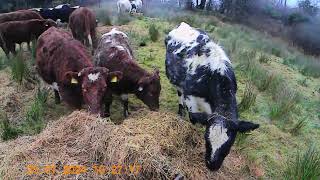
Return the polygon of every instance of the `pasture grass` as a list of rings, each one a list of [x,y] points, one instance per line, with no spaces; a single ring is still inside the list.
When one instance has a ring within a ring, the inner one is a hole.
[[[33,102],[28,110],[26,114],[25,120],[25,124],[23,126],[25,133],[30,134],[36,134],[40,133],[42,129],[43,129],[45,124],[43,119],[46,107],[46,105],[48,94],[49,93],[48,90],[38,88],[36,94],[35,93],[35,98]]]
[[[301,150],[297,152],[293,161],[289,161],[288,160],[286,169],[283,174],[285,180],[312,180],[319,179],[320,177],[320,153],[315,147],[311,145],[305,152],[302,152]]]
[[[149,34],[151,41],[156,42],[159,38],[159,32],[157,26],[155,24],[151,24],[149,27]]]
[[[16,138],[22,133],[21,129],[17,128],[14,126],[10,124],[8,117],[7,117],[5,112],[1,112],[0,117],[0,125],[1,139],[5,141]]]
[[[10,59],[11,76],[14,81],[21,85],[23,80],[28,76],[29,70],[28,66],[24,59],[21,51],[19,51],[14,57]]]
[[[241,112],[247,110],[252,106],[255,104],[256,96],[257,96],[257,92],[255,91],[255,87],[253,86],[251,82],[247,82],[249,83],[246,83],[245,91],[241,101],[239,105],[238,106],[238,110]]]
[[[315,143],[315,147],[319,150],[320,146],[319,140],[320,136],[319,110],[317,110],[320,104],[316,99],[317,96],[313,94],[320,86],[318,76],[302,74],[302,69],[308,64],[300,57],[302,67],[296,67],[297,62],[287,60],[289,52],[297,53],[298,51],[287,48],[284,44],[263,34],[242,26],[236,25],[231,25],[216,21],[216,17],[205,16],[188,12],[192,17],[188,17],[188,13],[183,13],[178,16],[165,16],[160,19],[154,18],[140,18],[133,19],[127,25],[129,30],[126,31],[132,44],[135,56],[139,64],[150,72],[156,67],[160,69],[160,76],[162,89],[160,97],[160,107],[162,111],[178,112],[178,100],[175,88],[170,83],[165,74],[165,48],[163,42],[166,34],[182,21],[186,22],[198,28],[205,29],[210,36],[226,50],[233,63],[238,85],[237,99],[245,99],[246,89],[246,82],[251,81],[258,91],[255,99],[255,103],[246,110],[239,113],[240,119],[245,119],[260,124],[260,128],[248,134],[240,135],[237,138],[236,145],[245,159],[254,164],[263,168],[264,172],[263,179],[281,179],[286,168],[285,162],[294,160],[295,153],[291,150],[297,148],[304,150],[308,149],[308,144]],[[112,118],[110,119],[114,122],[119,122],[123,120],[122,113],[122,107],[120,101],[116,99],[113,104],[111,110]],[[132,111],[146,106],[132,94],[129,98],[129,110]],[[159,40],[154,42],[149,39],[148,32],[148,27],[154,23],[158,27],[159,35]],[[303,86],[297,81],[306,77],[303,75],[310,76],[308,87]],[[277,121],[272,121],[271,114],[279,115],[280,111],[287,113],[286,117],[276,117]],[[270,61],[260,60],[260,54],[264,54]],[[30,111],[42,111],[39,107],[30,107]],[[40,128],[31,128],[36,130],[41,129],[44,125],[41,121],[39,117]],[[300,91],[304,94],[301,99],[296,93],[296,91]],[[272,53],[272,48],[279,48],[280,53],[275,50]],[[285,83],[289,87],[286,89],[281,89]],[[277,123],[282,119],[286,119],[285,123]],[[319,69],[317,65],[312,67],[316,70]],[[302,124],[301,119],[306,119]],[[186,116],[183,120],[189,120]],[[32,114],[42,114],[40,113],[29,113]],[[306,69],[310,69],[309,65]]]

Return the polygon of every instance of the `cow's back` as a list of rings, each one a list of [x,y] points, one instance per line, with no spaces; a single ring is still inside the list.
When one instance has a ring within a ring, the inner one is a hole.
[[[38,68],[39,73],[47,83],[59,82],[63,82],[65,72],[69,71],[73,71],[77,72],[86,67],[92,66],[91,58],[86,48],[78,41],[73,38],[70,33],[63,30],[54,27],[50,28],[41,35],[38,40],[36,52],[36,61]]]
[[[29,10],[20,10],[18,11],[7,13],[0,14],[0,23],[2,23],[10,21],[20,21],[34,19],[43,19],[40,15],[39,13]]]
[[[117,29],[112,29],[110,32],[103,35],[100,40],[97,48],[95,52],[95,64],[101,66],[106,67],[112,70],[116,67],[112,67],[114,66],[119,66],[121,64],[131,63],[131,61],[134,61],[134,58],[131,47],[130,48],[128,36],[122,32],[115,30]]]
[[[84,7],[80,7],[72,12],[69,19],[69,25],[72,31],[74,31],[77,33],[85,33],[85,35],[89,35],[90,32],[95,30],[96,25],[96,21],[95,14],[89,9]]]

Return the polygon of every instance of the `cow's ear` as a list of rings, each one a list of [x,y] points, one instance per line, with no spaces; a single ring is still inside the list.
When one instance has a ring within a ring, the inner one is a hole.
[[[239,121],[239,123],[237,129],[238,131],[242,133],[254,130],[258,128],[259,128],[259,124],[257,124],[245,121]]]
[[[64,79],[65,84],[72,84],[76,85],[79,84],[80,79],[81,77],[80,73],[71,71],[69,71],[65,73],[65,81]]]
[[[111,72],[107,74],[107,82],[115,83],[119,82],[122,78],[123,77],[123,73],[119,71],[113,71],[115,72]]]
[[[145,86],[150,82],[150,78],[148,77],[143,77],[139,80],[138,85],[138,89],[136,89],[140,92],[142,92],[143,91]]]

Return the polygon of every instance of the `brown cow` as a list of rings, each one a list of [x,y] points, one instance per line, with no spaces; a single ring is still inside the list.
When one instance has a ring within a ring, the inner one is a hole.
[[[51,20],[37,19],[32,19],[34,20],[18,21],[11,21],[0,24],[0,44],[6,55],[7,55],[8,57],[10,52],[14,54],[15,54],[15,43],[20,44],[24,42],[30,43],[30,41],[34,39],[39,37],[42,33],[52,26],[56,26],[55,22]]]
[[[89,9],[85,7],[81,7],[72,12],[72,13],[69,18],[69,26],[72,32],[73,36],[73,37],[77,39],[83,43],[88,46],[89,44],[95,48],[96,48],[96,21],[96,17],[94,13]]]
[[[95,65],[108,68],[112,71],[121,71],[123,74],[123,78],[118,84],[111,86],[112,92],[116,94],[120,95],[123,102],[124,110],[124,116],[127,117],[129,113],[128,112],[128,93],[133,93],[141,100],[152,110],[159,110],[159,97],[161,89],[159,71],[157,70],[153,73],[149,73],[145,70],[140,67],[134,59],[131,49],[129,46],[129,41],[127,35],[113,28],[109,33],[104,34],[100,40],[97,48],[95,54]],[[107,112],[109,107],[112,102],[112,99],[109,99],[105,105]]]
[[[4,13],[0,14],[0,23],[2,23],[10,21],[18,21],[34,19],[44,19],[38,13],[30,10],[19,10],[17,11],[16,11],[8,13]]]
[[[102,107],[103,96],[111,93],[107,86],[112,78],[121,79],[123,73],[119,72],[109,72],[108,68],[98,67],[94,67],[92,61],[91,57],[84,46],[78,41],[73,38],[68,32],[52,27],[46,31],[39,37],[36,52],[36,63],[38,72],[45,82],[52,85],[55,93],[56,102],[60,103],[60,96],[68,105],[79,108],[84,105],[88,111],[96,114],[98,113],[104,116],[110,114],[103,114]]]

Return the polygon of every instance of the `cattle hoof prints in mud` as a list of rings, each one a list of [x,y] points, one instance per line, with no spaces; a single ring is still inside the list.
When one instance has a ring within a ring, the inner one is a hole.
[[[244,132],[256,129],[259,125],[248,122],[238,120],[238,114],[236,98],[237,85],[234,73],[231,66],[231,62],[221,47],[212,41],[204,31],[194,28],[183,22],[179,26],[171,31],[165,39],[166,50],[166,74],[172,84],[177,88],[179,99],[179,114],[182,115],[183,107],[186,106],[192,123],[200,123],[206,126],[205,140],[206,142],[206,164],[209,169],[214,170],[218,170],[221,166],[225,157],[227,156],[236,138],[237,132]]]

